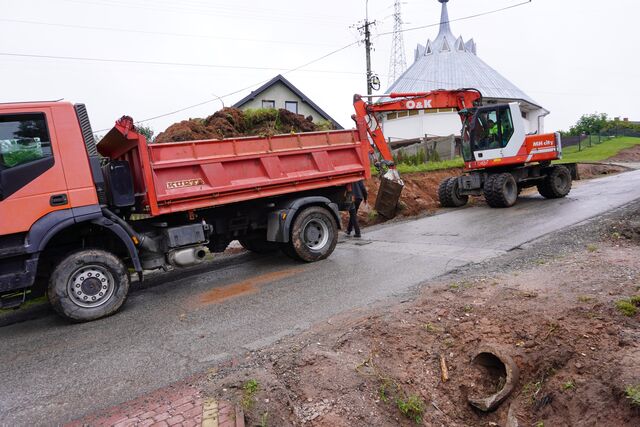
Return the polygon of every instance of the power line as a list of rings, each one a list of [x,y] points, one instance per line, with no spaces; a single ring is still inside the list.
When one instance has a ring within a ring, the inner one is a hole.
[[[138,121],[135,123],[142,123],[165,117],[216,101],[236,94],[260,85],[265,83],[269,80],[265,80],[260,82],[227,94],[195,104],[167,113]],[[287,74],[295,71],[299,71],[300,69],[320,61],[326,58],[349,48],[360,43],[360,41],[356,41],[326,54],[320,57],[295,68],[289,69],[281,74]],[[525,5],[531,3],[532,0],[528,0],[517,4],[489,11],[450,20],[446,22],[455,22],[480,17]],[[407,29],[402,29],[401,32],[412,31],[441,25],[441,22]],[[393,32],[380,33],[376,38],[395,33]],[[110,129],[104,129],[96,132],[106,131]]]
[[[460,21],[467,20],[492,14],[500,12],[525,5],[526,5],[532,2],[532,0],[527,0],[520,3],[513,5],[489,11],[471,15],[442,22],[404,29],[400,32],[406,32],[439,26],[445,23],[450,23]],[[393,34],[395,33],[392,31],[390,32],[379,33],[378,37]]]
[[[152,4],[146,3],[133,3],[129,1],[121,0],[62,0],[69,3],[107,7],[119,7],[129,9],[135,9],[148,10],[154,12],[184,12],[192,14],[221,17],[219,16],[236,17],[240,16],[244,19],[263,21],[271,21],[275,20],[289,22],[292,20],[305,20],[322,23],[332,26],[339,25],[341,17],[333,16],[303,15],[296,15],[272,8],[268,9],[242,9],[235,6],[228,7],[217,5],[204,5],[198,6],[186,4],[177,5],[164,3],[159,5],[155,0]]]
[[[270,71],[291,71],[285,68],[267,67],[232,65],[209,64],[189,63],[154,61],[147,61],[120,59],[65,56],[13,53],[11,52],[0,52],[0,56],[27,58],[64,60],[92,62],[134,64],[151,65],[174,66],[204,68],[239,69]],[[321,73],[350,74],[362,74],[357,72],[324,70],[301,70],[306,72]],[[305,66],[304,66],[295,68],[297,70]]]
[[[269,81],[271,79],[267,79],[235,91],[200,102],[199,103],[184,107],[174,111],[137,121],[136,124],[150,121],[169,116],[216,101],[226,98],[261,85]],[[292,72],[299,71],[303,68],[318,62],[360,43],[358,42],[353,42],[338,49],[332,51],[311,61],[310,61],[299,66],[285,71],[281,74],[288,74]],[[108,131],[110,128],[98,130],[95,132],[101,132]]]
[[[220,40],[245,41],[255,43],[265,43],[284,44],[310,46],[330,46],[327,44],[292,41],[242,38],[193,34],[166,32],[138,30],[134,29],[126,29],[110,27],[90,26],[70,24],[51,23],[47,22],[15,19],[0,18],[0,21],[5,22],[23,24],[48,26],[64,28],[104,31],[111,31],[121,33],[129,33],[151,35],[164,35],[174,37],[181,37],[200,38]]]

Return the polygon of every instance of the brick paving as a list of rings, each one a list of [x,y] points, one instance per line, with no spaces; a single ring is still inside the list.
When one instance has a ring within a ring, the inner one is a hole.
[[[218,402],[212,399],[204,399],[199,390],[191,386],[182,384],[170,386],[133,400],[113,407],[93,415],[88,416],[65,425],[65,427],[82,427],[87,426],[104,427],[201,427],[244,427],[244,417],[241,409],[230,402]]]

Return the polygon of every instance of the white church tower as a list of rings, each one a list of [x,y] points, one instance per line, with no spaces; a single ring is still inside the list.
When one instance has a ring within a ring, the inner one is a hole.
[[[462,37],[455,37],[450,27],[447,6],[448,0],[438,0],[442,5],[440,28],[437,37],[433,40],[428,40],[425,46],[419,44],[415,51],[414,63],[390,86],[385,93],[398,92],[424,92],[439,89],[450,89],[471,88],[478,89],[483,95],[485,105],[498,103],[519,102],[525,122],[525,128],[528,133],[544,133],[544,117],[550,113],[521,90],[478,57],[476,42],[472,39],[465,42]],[[386,113],[381,118],[384,133],[392,142],[420,138],[427,136],[460,135],[461,124],[458,114],[454,109],[428,109],[424,110]]]

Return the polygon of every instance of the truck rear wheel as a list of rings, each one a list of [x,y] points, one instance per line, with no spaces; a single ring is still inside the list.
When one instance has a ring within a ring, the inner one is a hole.
[[[495,208],[506,208],[514,205],[518,196],[518,186],[512,174],[508,173],[501,173],[499,174],[489,175],[484,184],[484,193],[485,199],[488,205]]]
[[[278,252],[280,248],[278,244],[279,243],[267,241],[266,237],[256,236],[247,236],[247,237],[239,239],[239,243],[243,246],[242,247],[249,251],[260,254],[266,254]]]
[[[290,257],[294,259],[309,262],[319,261],[328,257],[334,250],[336,246],[338,238],[338,229],[336,221],[332,214],[327,209],[317,206],[305,208],[299,213],[293,222],[289,242],[283,246],[283,252]]]
[[[83,322],[95,320],[115,313],[124,303],[127,297],[130,283],[128,271],[123,262],[113,254],[102,250],[94,249],[88,249],[72,253],[64,258],[54,270],[51,276],[48,289],[48,297],[53,308],[62,316],[74,322]]]
[[[468,195],[459,195],[459,181],[457,177],[451,177],[443,180],[440,184],[438,191],[438,195],[439,201],[442,207],[460,207],[465,205],[468,201]]]
[[[549,173],[545,176],[544,180],[537,185],[539,193],[544,197],[548,199],[562,198],[569,194],[572,186],[572,182],[571,173],[567,167],[560,165],[552,167]]]

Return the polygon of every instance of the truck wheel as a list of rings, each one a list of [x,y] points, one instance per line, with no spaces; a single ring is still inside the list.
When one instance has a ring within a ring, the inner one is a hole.
[[[61,261],[54,270],[49,281],[48,294],[49,300],[54,309],[62,316],[75,322],[84,322],[98,319],[112,314],[118,310],[126,300],[130,283],[128,271],[123,262],[113,254],[102,250],[94,249],[87,249],[70,254]]]
[[[267,241],[265,237],[258,237],[252,236],[239,239],[239,243],[243,246],[242,247],[249,251],[260,254],[266,254],[278,252],[280,248],[278,244],[279,243]]]
[[[499,173],[501,174],[490,175],[487,179],[484,190],[485,198],[489,206],[496,208],[504,208],[513,206],[517,200],[518,194],[518,186],[512,174],[508,173]]]
[[[537,185],[539,193],[544,197],[548,199],[562,198],[569,194],[572,186],[572,182],[571,173],[567,167],[560,165],[558,165],[551,168],[550,172],[545,176],[544,180]]]
[[[439,201],[442,207],[460,207],[465,205],[468,201],[468,195],[459,195],[459,181],[457,177],[451,177],[443,180],[440,184],[438,191],[438,195]]]
[[[289,243],[283,248],[283,252],[291,258],[307,262],[313,262],[327,258],[335,249],[338,239],[338,227],[335,219],[327,209],[320,207],[314,206],[303,209],[295,219],[292,226]]]

